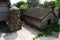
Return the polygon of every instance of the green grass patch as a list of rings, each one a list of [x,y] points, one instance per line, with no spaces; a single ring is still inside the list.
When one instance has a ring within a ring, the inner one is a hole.
[[[60,25],[55,25],[51,27],[48,27],[50,28],[43,30],[45,31],[42,31],[35,37],[32,39],[34,40],[40,37],[45,35],[46,36],[50,36],[54,33],[52,32],[60,32]]]

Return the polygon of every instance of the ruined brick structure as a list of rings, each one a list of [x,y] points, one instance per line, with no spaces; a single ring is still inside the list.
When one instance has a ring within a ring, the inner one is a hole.
[[[10,31],[14,31],[22,28],[21,27],[22,24],[20,20],[20,12],[19,8],[18,8],[14,6],[11,8],[10,7],[9,18],[8,22],[8,26],[10,30]]]
[[[15,7],[10,8],[10,1],[8,0],[0,0],[0,24],[2,22],[7,24],[8,25],[8,29],[11,31],[15,31],[16,30],[21,29],[21,24],[22,26],[20,19],[20,12],[19,8]]]

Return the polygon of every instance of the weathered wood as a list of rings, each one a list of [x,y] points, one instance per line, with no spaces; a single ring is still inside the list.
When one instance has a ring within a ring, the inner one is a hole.
[[[4,21],[7,20],[8,16],[9,10],[8,4],[5,2],[3,3],[2,1],[0,4],[0,21]]]
[[[58,19],[57,14],[55,17],[55,15],[50,9],[48,10],[43,8],[41,9],[37,8],[33,8],[29,10],[25,13],[24,17],[24,21],[30,25],[31,26],[39,30],[42,30],[48,27],[50,27],[58,23]]]
[[[0,2],[9,2],[9,0],[0,0]]]

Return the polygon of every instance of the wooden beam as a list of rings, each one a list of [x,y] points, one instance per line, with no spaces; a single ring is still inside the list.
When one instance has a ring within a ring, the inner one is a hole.
[[[9,0],[0,0],[0,2],[9,2]]]

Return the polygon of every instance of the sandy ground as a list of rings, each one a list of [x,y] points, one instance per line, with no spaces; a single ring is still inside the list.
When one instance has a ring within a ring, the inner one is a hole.
[[[25,24],[24,23],[22,29],[12,33],[4,33],[0,32],[0,40],[33,40],[33,36],[34,38],[40,31],[37,30]],[[60,34],[57,33],[57,35],[55,32],[54,36],[46,37],[44,36],[37,39],[39,40],[59,40],[60,38]],[[58,36],[58,37],[57,38],[57,36]]]

